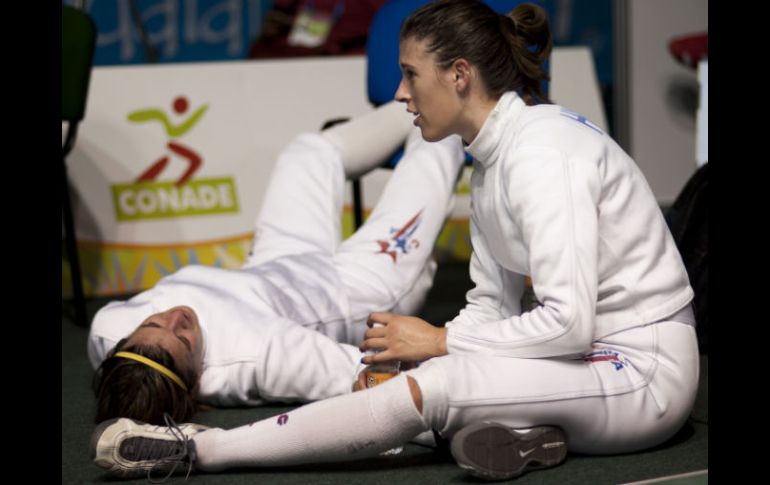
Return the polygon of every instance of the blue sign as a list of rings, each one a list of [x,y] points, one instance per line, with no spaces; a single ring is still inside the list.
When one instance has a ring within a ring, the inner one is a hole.
[[[97,26],[98,34],[94,63],[100,65],[206,61],[247,59],[250,42],[259,34],[265,13],[272,4],[271,0],[95,0],[82,2],[67,0],[61,3],[84,8],[93,18]],[[142,29],[137,26],[141,21]]]

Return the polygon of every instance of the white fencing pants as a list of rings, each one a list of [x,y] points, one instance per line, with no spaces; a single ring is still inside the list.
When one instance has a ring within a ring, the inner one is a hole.
[[[431,255],[436,238],[452,208],[454,187],[464,160],[464,155],[459,137],[453,136],[437,143],[429,143],[416,136],[411,136],[403,157],[394,170],[378,202],[364,225],[345,241],[341,241],[341,220],[345,182],[339,153],[321,134],[310,133],[297,136],[281,153],[274,168],[257,223],[255,242],[246,266],[254,266],[283,256],[307,253],[324,254],[330,257],[347,301],[348,331],[346,341],[357,344],[361,341],[366,327],[363,323],[372,311],[395,311],[410,314],[418,310],[432,284],[435,268]]]
[[[663,442],[677,432],[686,420],[693,406],[698,385],[699,357],[694,325],[670,319],[626,330],[595,342],[591,353],[576,359],[522,359],[483,355],[449,355],[429,360],[416,369],[407,371],[419,384],[423,397],[423,413],[428,424],[448,438],[467,424],[485,421],[495,421],[514,428],[528,428],[541,425],[559,425],[566,433],[570,451],[592,454],[609,454],[629,452],[648,448]],[[680,315],[691,318],[689,305]]]

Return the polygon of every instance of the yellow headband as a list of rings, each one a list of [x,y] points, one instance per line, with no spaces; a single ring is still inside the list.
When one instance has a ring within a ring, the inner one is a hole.
[[[134,360],[150,367],[156,370],[169,378],[182,388],[186,392],[189,390],[181,379],[173,372],[166,367],[152,360],[138,354],[130,352],[120,351],[113,356]]]

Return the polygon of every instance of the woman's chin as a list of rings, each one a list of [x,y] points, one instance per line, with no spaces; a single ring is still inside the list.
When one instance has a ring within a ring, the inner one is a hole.
[[[421,128],[421,133],[424,140],[430,142],[437,142],[446,138],[449,134],[438,133],[425,130]]]
[[[444,138],[443,136],[439,136],[436,132],[429,129],[424,126],[420,126],[418,125],[420,129],[422,137],[425,141],[432,142],[438,141]]]

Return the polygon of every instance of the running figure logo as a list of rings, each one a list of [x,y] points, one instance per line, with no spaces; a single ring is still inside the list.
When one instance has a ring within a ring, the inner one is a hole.
[[[239,212],[237,191],[234,177],[225,175],[202,177],[200,173],[203,163],[202,151],[207,150],[205,141],[201,141],[201,149],[194,149],[179,142],[179,138],[189,135],[193,127],[198,127],[198,135],[206,135],[209,123],[199,123],[209,107],[209,103],[205,103],[193,110],[185,95],[174,96],[171,106],[174,112],[152,107],[134,110],[128,113],[127,121],[133,124],[149,122],[153,131],[156,124],[163,127],[165,135],[162,139],[164,147],[160,156],[141,171],[141,175],[130,182],[110,184],[117,222],[122,222],[221,214],[233,214]],[[180,163],[181,171],[170,170],[171,158],[175,159],[174,164]],[[223,156],[214,150],[214,164]]]
[[[128,115],[128,120],[135,123],[141,123],[149,121],[157,121],[162,124],[168,136],[171,140],[178,138],[187,133],[199,120],[207,110],[208,105],[204,104],[179,125],[172,125],[166,113],[158,109],[153,108],[135,111]],[[201,157],[193,150],[175,141],[169,141],[167,145],[169,150],[187,160],[188,168],[176,182],[176,186],[182,186],[199,169],[202,163]],[[156,179],[168,164],[169,156],[164,155],[154,163],[137,178],[136,182],[152,181]],[[188,100],[183,96],[178,96],[172,103],[173,110],[178,114],[184,114],[188,108]]]
[[[401,228],[390,228],[391,237],[387,240],[376,240],[380,247],[379,253],[387,254],[393,259],[394,265],[397,261],[397,257],[398,253],[407,254],[411,248],[416,249],[419,247],[420,243],[418,239],[414,238],[410,240],[410,238],[418,227],[421,221],[420,217],[423,210],[421,210],[416,214]]]

